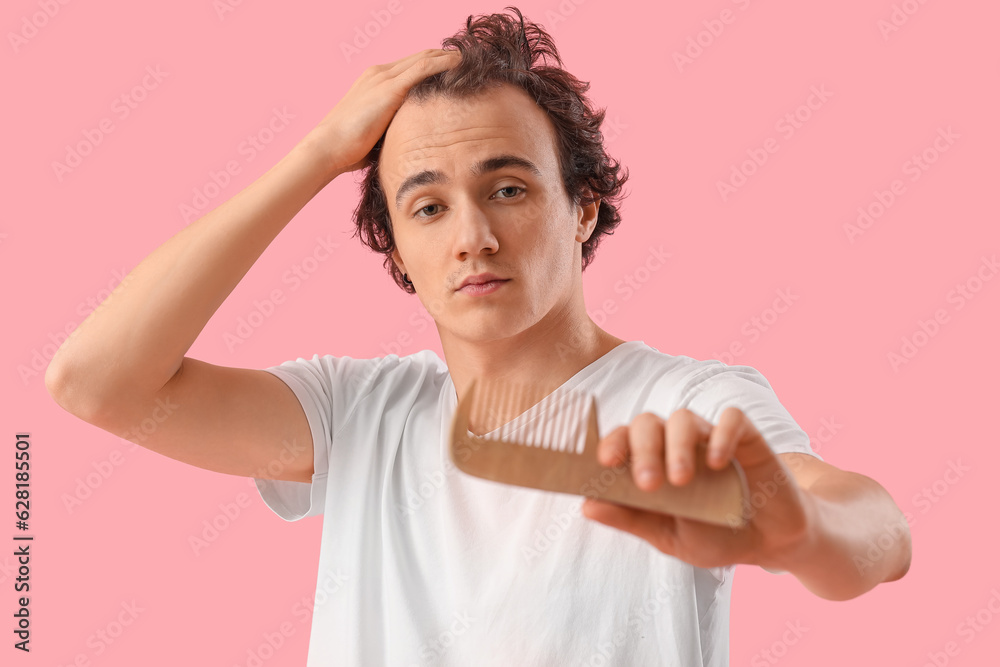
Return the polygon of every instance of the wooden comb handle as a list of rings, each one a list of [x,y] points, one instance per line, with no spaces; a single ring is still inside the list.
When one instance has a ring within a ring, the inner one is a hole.
[[[685,485],[675,486],[666,480],[654,491],[642,490],[634,483],[631,465],[603,466],[597,459],[598,432],[596,398],[590,398],[584,449],[581,453],[554,450],[505,440],[474,437],[466,430],[471,401],[460,401],[453,419],[450,448],[451,461],[463,472],[488,480],[543,490],[591,497],[624,505],[730,527],[735,529],[745,527],[744,500],[749,494],[746,478],[741,466],[734,459],[722,471],[708,468],[703,444],[696,451],[694,475]]]
[[[591,465],[590,474],[582,490],[582,495],[638,508],[735,528],[743,528],[747,524],[743,514],[744,499],[748,494],[745,475],[739,463],[734,461],[720,471],[709,468],[705,460],[705,446],[699,446],[695,453],[695,474],[682,486],[677,486],[665,479],[653,492],[641,489],[635,484],[632,465],[603,466],[597,461],[596,452],[585,451],[584,456]]]

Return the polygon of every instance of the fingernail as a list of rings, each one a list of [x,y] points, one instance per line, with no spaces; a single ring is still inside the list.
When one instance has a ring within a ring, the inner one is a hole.
[[[639,483],[645,486],[649,484],[655,479],[655,474],[653,470],[647,468],[640,471],[639,474]]]

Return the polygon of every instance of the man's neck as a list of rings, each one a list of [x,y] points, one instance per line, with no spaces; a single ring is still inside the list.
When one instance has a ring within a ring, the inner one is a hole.
[[[573,329],[573,336],[566,330],[551,330],[547,332],[522,332],[519,336],[483,342],[463,340],[456,337],[442,336],[442,344],[446,362],[459,399],[465,395],[474,379],[480,387],[483,381],[508,383],[517,386],[531,386],[539,399],[554,391],[580,371],[602,357],[624,341],[604,332],[586,316],[586,321]],[[497,424],[470,424],[470,430],[474,433],[489,432],[507,421],[503,420]]]

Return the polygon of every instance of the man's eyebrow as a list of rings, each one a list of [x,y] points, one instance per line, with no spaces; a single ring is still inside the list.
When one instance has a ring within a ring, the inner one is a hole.
[[[476,177],[508,167],[516,167],[524,169],[537,176],[541,176],[541,171],[534,163],[527,159],[516,155],[508,154],[501,154],[480,161],[474,164],[471,171],[473,176]],[[442,183],[448,180],[442,172],[437,170],[424,170],[405,179],[397,191],[395,198],[396,209],[400,208],[404,197],[412,190],[425,185]]]

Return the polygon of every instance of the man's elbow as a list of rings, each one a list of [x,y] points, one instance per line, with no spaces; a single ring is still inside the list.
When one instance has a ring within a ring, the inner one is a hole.
[[[902,535],[901,534],[899,559],[901,564],[896,570],[885,579],[885,582],[890,582],[902,579],[908,572],[910,568],[912,557],[912,540],[910,531],[908,525]]]
[[[47,366],[44,377],[44,383],[47,391],[52,399],[62,408],[71,414],[91,424],[96,424],[105,410],[106,403],[102,398],[86,380],[85,374],[71,372],[66,366],[53,361]]]

